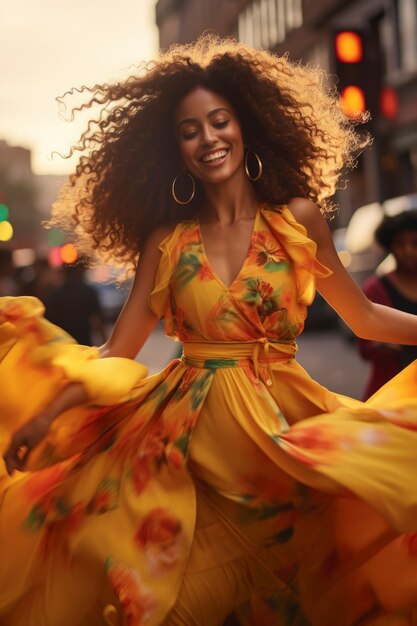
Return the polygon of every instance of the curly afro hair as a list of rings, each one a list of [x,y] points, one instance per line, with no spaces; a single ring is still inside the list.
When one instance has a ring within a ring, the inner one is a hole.
[[[186,206],[176,205],[171,193],[172,180],[182,171],[173,124],[173,114],[180,100],[196,87],[204,87],[221,95],[231,103],[241,123],[245,145],[259,155],[263,164],[263,176],[254,184],[259,202],[277,206],[288,203],[293,197],[304,197],[316,202],[325,214],[334,208],[329,199],[334,194],[342,169],[353,165],[358,153],[370,140],[355,131],[353,122],[344,115],[336,91],[329,87],[323,70],[291,62],[285,57],[278,57],[267,51],[252,49],[241,43],[206,35],[193,44],[174,46],[124,81],[71,90],[57,100],[61,103],[76,92],[87,95],[87,102],[73,108],[72,113],[97,106],[101,107],[98,118],[89,122],[88,127],[70,153],[78,150],[82,152],[74,173],[70,176],[54,206],[49,226],[58,226],[74,233],[81,252],[100,261],[133,268],[149,232],[159,225],[175,223],[196,216],[205,196],[200,185],[192,202]]]
[[[392,248],[392,245],[395,238],[399,233],[417,231],[417,210],[407,210],[393,216],[385,216],[375,231],[375,239],[379,245],[389,252]]]

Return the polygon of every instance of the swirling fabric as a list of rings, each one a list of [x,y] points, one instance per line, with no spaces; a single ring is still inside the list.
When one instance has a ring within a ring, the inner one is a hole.
[[[25,472],[8,477],[3,466],[0,471],[0,626],[95,626],[101,624],[219,626],[232,609],[243,626],[417,625],[417,398],[417,366],[412,364],[365,403],[334,394],[313,381],[296,361],[296,338],[302,331],[307,308],[315,294],[315,278],[330,274],[316,259],[316,247],[286,207],[259,207],[246,259],[231,285],[224,284],[207,258],[198,221],[180,223],[161,244],[162,255],[149,306],[165,321],[166,333],[182,342],[185,354],[149,378],[143,365],[121,358],[99,359],[97,349],[80,346],[61,330],[44,320],[42,305],[34,298],[1,298],[0,308],[1,453],[8,445],[11,434],[71,381],[83,382],[89,396],[85,405],[66,412],[55,421],[46,439],[32,452]]]

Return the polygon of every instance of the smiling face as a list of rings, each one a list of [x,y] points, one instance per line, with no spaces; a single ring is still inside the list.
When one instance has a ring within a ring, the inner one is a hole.
[[[181,101],[176,109],[174,121],[178,147],[186,168],[191,174],[204,183],[218,184],[231,179],[238,172],[243,173],[244,145],[240,123],[229,101],[218,94],[202,87],[198,87],[185,96]]]

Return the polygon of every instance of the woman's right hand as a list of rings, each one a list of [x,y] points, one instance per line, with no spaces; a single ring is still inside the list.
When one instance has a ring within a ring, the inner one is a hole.
[[[55,419],[66,410],[86,402],[88,398],[88,396],[83,384],[79,382],[71,382],[64,389],[59,391],[57,395],[46,407],[18,429],[13,435],[10,444],[3,457],[5,462],[8,474],[11,476],[14,470],[23,471],[25,463],[30,453],[35,446],[44,439],[48,432],[50,426]]]
[[[12,475],[15,470],[22,471],[29,455],[33,448],[45,438],[49,429],[52,419],[46,412],[41,412],[20,427],[13,435],[8,448],[3,457],[5,462],[8,474]]]

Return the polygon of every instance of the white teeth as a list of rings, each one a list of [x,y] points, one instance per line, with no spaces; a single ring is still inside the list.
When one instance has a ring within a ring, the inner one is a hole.
[[[227,152],[226,150],[222,150],[204,156],[202,157],[202,161],[204,162],[208,162],[216,160],[222,158],[226,156]]]

